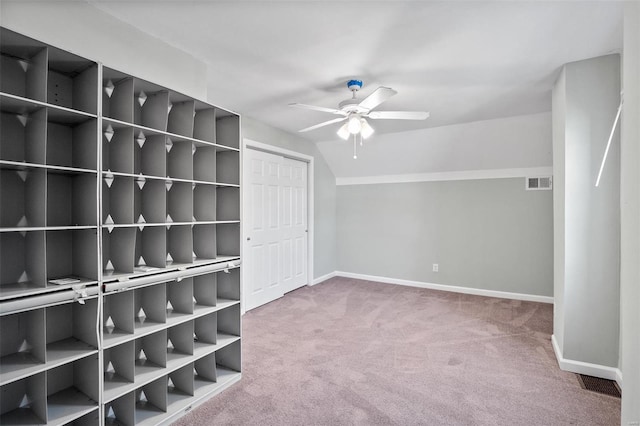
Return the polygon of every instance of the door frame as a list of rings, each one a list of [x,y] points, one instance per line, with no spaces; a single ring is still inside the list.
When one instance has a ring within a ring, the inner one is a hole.
[[[308,231],[307,240],[307,286],[313,285],[313,269],[314,225],[314,157],[291,150],[271,145],[246,138],[243,138],[242,148],[245,153],[247,149],[251,149],[285,157],[307,163],[307,227]],[[247,229],[244,215],[249,213],[246,204],[246,197],[248,193],[248,189],[245,185],[245,175],[248,171],[249,167],[246,163],[246,158],[243,154],[242,159],[241,188],[241,209],[242,213],[241,222],[241,234],[240,255],[243,260],[246,254],[244,250],[247,234]],[[241,268],[241,295],[242,305],[241,312],[243,316],[246,311],[245,288],[244,272],[246,268]]]

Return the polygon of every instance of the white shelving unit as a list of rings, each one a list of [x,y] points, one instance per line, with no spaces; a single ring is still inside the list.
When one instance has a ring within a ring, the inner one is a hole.
[[[203,400],[225,389],[241,378],[240,255],[240,119],[238,115],[26,37],[0,27],[0,288],[0,424],[150,425],[169,422]]]

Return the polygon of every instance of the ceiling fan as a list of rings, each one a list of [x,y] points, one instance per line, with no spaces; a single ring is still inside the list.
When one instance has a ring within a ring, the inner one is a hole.
[[[365,118],[369,118],[374,120],[383,119],[410,120],[424,120],[429,117],[429,112],[411,111],[374,111],[375,108],[398,93],[390,88],[381,86],[363,100],[356,99],[356,95],[363,85],[362,80],[348,80],[347,85],[348,89],[352,91],[352,98],[340,102],[337,109],[323,107],[297,103],[291,103],[290,106],[330,113],[341,117],[330,120],[299,130],[299,132],[306,132],[336,123],[346,121],[337,132],[338,136],[347,141],[353,134],[354,146],[354,158],[357,158],[356,148],[357,136],[360,135],[360,146],[363,140],[371,136],[375,132]]]

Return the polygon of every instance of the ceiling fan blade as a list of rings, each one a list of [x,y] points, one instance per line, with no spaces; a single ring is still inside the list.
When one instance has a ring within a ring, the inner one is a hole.
[[[390,88],[381,86],[359,103],[359,107],[361,107],[367,110],[370,110],[376,107],[393,96],[398,93],[396,91]]]
[[[411,111],[372,111],[366,115],[366,116],[372,119],[388,119],[411,120],[425,120],[430,116],[429,112]]]
[[[303,129],[299,130],[299,132],[305,132],[313,130],[322,127],[335,123],[343,121],[347,119],[347,117],[342,117],[334,119],[328,121],[317,124]]]
[[[314,110],[324,112],[326,112],[339,115],[346,115],[346,113],[340,110],[336,109],[328,108],[317,106],[310,105],[297,103],[290,103],[289,106],[298,108]]]

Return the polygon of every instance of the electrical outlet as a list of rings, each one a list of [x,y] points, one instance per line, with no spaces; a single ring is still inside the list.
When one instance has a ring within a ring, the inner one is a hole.
[[[438,272],[439,270],[439,265],[436,263],[434,263],[432,267],[433,272]]]

